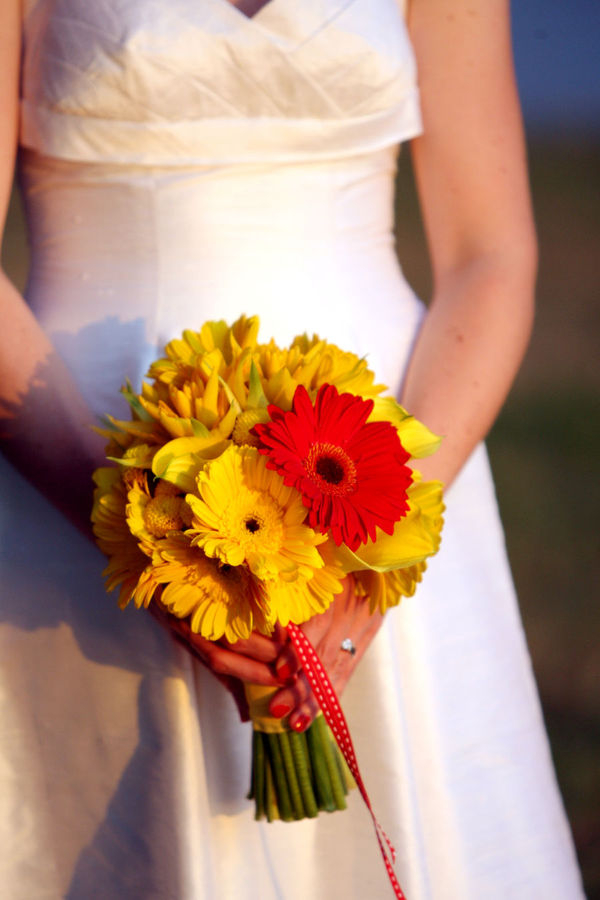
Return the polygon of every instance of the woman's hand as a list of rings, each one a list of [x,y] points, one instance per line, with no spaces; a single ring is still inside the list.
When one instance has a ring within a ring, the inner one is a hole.
[[[233,696],[243,721],[248,720],[248,711],[243,682],[282,688],[271,699],[270,708],[272,715],[279,718],[289,715],[288,722],[296,730],[303,731],[310,725],[319,708],[285,628],[278,625],[270,638],[254,632],[248,639],[231,643],[225,639],[210,641],[193,632],[188,621],[171,615],[159,602],[153,601],[148,609],[154,616],[188,651],[211,671]],[[339,696],[384,619],[379,613],[370,614],[368,598],[358,597],[354,589],[354,581],[350,575],[344,582],[344,591],[338,595],[325,613],[316,616],[300,626],[315,648]],[[340,644],[349,637],[356,649],[354,654],[342,649]]]
[[[312,618],[300,627],[313,645],[331,680],[337,695],[341,695],[348,681],[382,623],[384,617],[378,612],[370,614],[368,598],[356,596],[353,576],[348,576],[344,583],[344,591],[335,597],[330,607],[323,613]],[[304,731],[311,723],[318,711],[319,707],[291,643],[285,643],[275,663],[276,671],[291,682],[276,693],[270,704],[271,713],[278,718],[289,714],[288,724],[297,731]],[[348,637],[356,649],[354,654],[342,649],[341,644]]]
[[[196,658],[206,666],[231,693],[237,705],[242,721],[248,721],[248,708],[244,691],[243,682],[276,687],[297,679],[289,667],[283,669],[283,674],[278,673],[277,661],[282,658],[280,666],[284,666],[289,652],[283,652],[290,647],[289,638],[282,626],[276,626],[273,636],[267,637],[253,632],[248,639],[231,643],[227,640],[211,641],[192,631],[187,620],[178,618],[169,613],[160,603],[153,600],[148,608],[154,617]],[[297,673],[297,663],[293,671]]]

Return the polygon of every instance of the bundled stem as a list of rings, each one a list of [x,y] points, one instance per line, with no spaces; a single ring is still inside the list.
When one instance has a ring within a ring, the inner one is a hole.
[[[290,821],[316,817],[320,811],[333,811],[346,808],[345,796],[351,786],[351,778],[346,775],[345,763],[323,717],[320,714],[304,734],[282,730],[273,734],[257,730],[253,731],[253,752],[251,790],[249,796],[255,800],[255,818],[271,821],[275,818]]]

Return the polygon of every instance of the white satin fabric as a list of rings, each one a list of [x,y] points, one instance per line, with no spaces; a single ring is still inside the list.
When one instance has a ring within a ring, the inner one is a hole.
[[[374,149],[415,135],[420,125],[414,63],[398,0],[378,0],[375,8],[366,0],[271,0],[250,20],[227,0],[127,2],[123,0],[29,0],[23,73],[22,136],[24,143],[54,156],[90,160],[155,163],[216,163],[254,159],[258,161],[337,157],[356,152],[357,148]]]
[[[418,130],[418,113],[401,99],[416,95],[412,54],[395,3],[272,0],[252,22],[223,0],[42,1],[29,5],[26,39],[21,171],[33,252],[28,300],[97,414],[118,409],[117,388],[127,376],[136,384],[166,340],[211,318],[260,313],[264,337],[286,342],[297,332],[315,332],[369,358],[380,380],[397,387],[423,312],[396,264],[391,233],[396,141]],[[96,900],[376,898],[391,895],[369,818],[356,794],[348,811],[294,824],[254,823],[247,792],[250,730],[239,724],[231,697],[142,611],[119,611],[102,589],[102,557],[3,462],[0,525],[1,608],[0,883],[8,900]],[[409,900],[582,897],[573,851],[554,777],[520,623],[484,450],[478,449],[449,493],[444,543],[415,597],[391,613],[343,698],[358,756],[378,816],[398,849],[398,874]],[[223,99],[195,92],[195,72],[209,72],[216,90],[231,85],[236,109],[223,113]],[[341,60],[346,60],[334,105],[310,105]],[[248,154],[242,141],[255,129],[262,135]],[[383,133],[366,126],[381,113],[388,123]],[[311,78],[295,63],[305,53]]]

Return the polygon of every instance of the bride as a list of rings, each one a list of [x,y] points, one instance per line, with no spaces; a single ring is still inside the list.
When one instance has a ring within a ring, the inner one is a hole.
[[[118,388],[128,377],[136,386],[167,340],[210,319],[260,314],[263,338],[286,343],[298,332],[315,333],[361,355],[411,412],[445,438],[440,451],[420,468],[448,485],[444,543],[416,595],[381,621],[371,618],[349,584],[342,600],[305,627],[340,691],[375,810],[398,850],[397,876],[410,899],[582,897],[570,838],[557,790],[507,564],[482,440],[499,410],[524,352],[531,327],[536,254],[519,113],[511,65],[507,0],[412,0],[407,10],[396,0],[278,0],[231,3],[227,0],[5,0],[0,7],[0,197],[5,210],[15,160],[27,214],[32,261],[25,302],[4,275],[0,284],[0,409],[3,445],[0,560],[2,885],[7,898],[285,898],[384,897],[389,890],[367,814],[354,796],[347,812],[293,824],[253,822],[247,791],[249,736],[223,683],[236,694],[241,678],[280,686],[272,710],[302,731],[317,708],[285,635],[214,645],[190,634],[186,622],[167,622],[179,641],[147,614],[119,609],[102,587],[103,561],[90,539],[91,472],[103,459],[102,441],[88,427],[106,412],[117,413]],[[430,251],[435,286],[427,314],[408,286],[394,256],[391,215],[397,146],[410,139]],[[358,647],[354,656],[340,648],[347,637]]]

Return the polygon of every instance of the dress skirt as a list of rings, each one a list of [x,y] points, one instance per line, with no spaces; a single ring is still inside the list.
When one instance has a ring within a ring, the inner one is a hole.
[[[4,462],[0,463],[0,528],[0,734],[0,880],[8,900],[192,900],[359,899],[392,896],[368,814],[355,790],[347,810],[298,823],[256,823],[247,796],[250,768],[250,728],[239,722],[233,701],[216,680],[143,611],[121,610],[102,587],[102,555]],[[137,388],[147,367],[169,339],[210,319],[233,320],[242,313],[260,315],[262,339],[288,343],[296,333],[315,333],[368,359],[377,379],[397,391],[424,310],[404,280],[393,250],[394,149],[319,163],[163,168],[62,162],[25,152],[21,170],[33,257],[27,299],[73,373],[94,414],[123,413],[117,389],[128,377]],[[398,852],[397,874],[409,900],[489,900],[582,897],[574,855],[555,779],[513,588],[485,450],[479,446],[449,492],[441,552],[430,564],[416,595],[392,610],[344,694],[343,703],[372,805]]]

